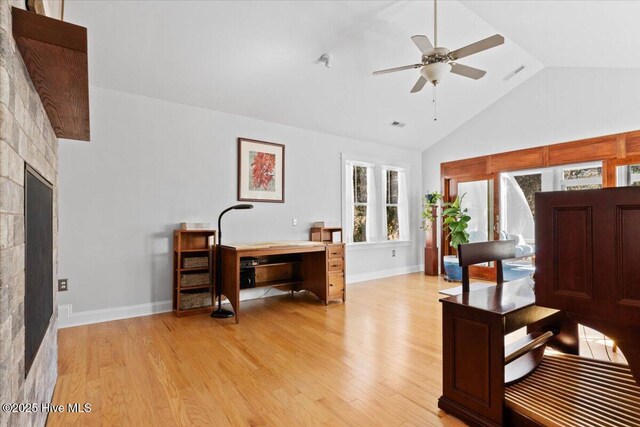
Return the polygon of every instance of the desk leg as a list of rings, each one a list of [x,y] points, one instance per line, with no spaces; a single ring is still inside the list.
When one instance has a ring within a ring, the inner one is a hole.
[[[302,281],[303,281],[302,288],[311,292],[317,296],[326,305],[328,302],[328,287],[327,264],[327,250],[319,252],[312,252],[304,253],[302,257],[301,271]]]
[[[236,323],[239,323],[239,316],[240,312],[239,307],[240,279],[240,260],[237,251],[223,248],[221,253],[222,263],[222,294],[227,297],[234,311]]]

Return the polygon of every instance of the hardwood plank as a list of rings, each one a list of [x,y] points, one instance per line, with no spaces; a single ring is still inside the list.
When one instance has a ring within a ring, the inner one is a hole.
[[[65,329],[59,332],[60,378],[52,401],[57,404],[79,401],[94,404],[91,414],[50,414],[48,425],[364,425],[462,425],[459,421],[438,411],[436,401],[441,392],[440,313],[437,290],[448,285],[439,278],[416,273],[348,286],[351,294],[349,303],[325,305],[306,292],[243,302],[243,323],[235,324],[234,320],[215,320],[205,315],[178,318],[170,313]]]
[[[192,425],[222,426],[267,425],[271,426],[358,425],[434,425],[459,426],[465,424],[437,409],[437,400],[441,393],[441,310],[438,291],[451,285],[439,278],[416,273],[349,285],[350,298],[347,303],[326,306],[307,292],[243,302],[243,322],[237,325],[233,319],[213,320],[207,314],[179,318],[169,313],[59,330],[59,378],[53,399],[55,404],[92,402],[92,412],[88,414],[49,414],[48,426],[123,425],[183,426]],[[598,348],[597,335],[590,336],[593,352]]]

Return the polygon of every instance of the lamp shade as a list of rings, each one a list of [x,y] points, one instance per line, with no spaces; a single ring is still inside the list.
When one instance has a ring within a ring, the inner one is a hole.
[[[435,85],[439,83],[451,70],[451,66],[449,63],[441,62],[437,62],[425,65],[421,70],[422,76]]]

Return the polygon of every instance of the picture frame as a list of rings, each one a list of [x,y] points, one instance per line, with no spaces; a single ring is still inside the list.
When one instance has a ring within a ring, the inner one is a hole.
[[[238,148],[237,182],[238,194],[238,201],[284,203],[285,199],[285,146],[281,144],[245,138],[238,138],[237,142]]]

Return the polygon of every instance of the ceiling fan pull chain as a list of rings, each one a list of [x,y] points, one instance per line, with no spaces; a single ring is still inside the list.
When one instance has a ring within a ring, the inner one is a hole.
[[[437,87],[435,84],[433,87],[433,102],[432,100],[434,107],[434,117],[433,121],[437,121]]]

